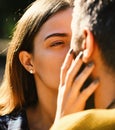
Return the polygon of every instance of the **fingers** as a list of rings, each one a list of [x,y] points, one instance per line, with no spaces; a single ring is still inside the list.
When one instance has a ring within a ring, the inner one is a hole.
[[[61,68],[60,79],[60,84],[62,87],[65,81],[65,77],[68,70],[72,62],[73,58],[73,49],[70,49],[66,56],[66,57],[63,64]]]
[[[99,80],[97,79],[95,80],[85,89],[80,93],[75,95],[75,93],[71,93],[71,97],[70,95],[67,101],[66,99],[67,104],[65,105],[63,109],[64,111],[63,112],[63,116],[69,114],[76,112],[78,112],[84,110],[87,99],[94,93],[99,86]]]
[[[75,59],[74,60],[74,55],[72,51],[73,50],[70,50],[67,55],[61,69],[60,83],[59,88],[58,94],[57,111],[56,117],[60,117],[64,115],[70,114],[71,113],[80,111],[84,110],[87,99],[93,94],[99,85],[99,81],[97,80],[92,81],[92,83],[88,86],[82,92],[80,91],[86,80],[91,74],[92,73],[95,66],[93,62],[88,63],[84,69],[80,73],[79,70],[81,70],[81,66],[83,65],[82,57],[82,53],[81,51]]]
[[[81,100],[85,102],[86,102],[89,97],[94,93],[97,88],[98,86],[99,88],[99,80],[97,79],[95,79],[87,88],[82,91],[79,97],[80,99]]]
[[[83,61],[81,60],[83,53],[82,52],[80,53],[79,54],[76,58],[74,62],[72,64],[67,73],[65,81],[67,85],[68,83],[68,86],[72,86],[71,85],[73,81],[73,80],[81,67],[81,66],[83,63]]]
[[[89,62],[84,69],[76,78],[74,81],[73,85],[72,88],[73,86],[73,91],[79,91],[88,77],[90,76],[95,66],[93,62]]]
[[[61,77],[64,77],[63,80],[63,107],[67,98],[68,92],[69,94],[71,90],[70,90],[72,86],[74,79],[80,68],[83,62],[81,59],[82,55],[82,52],[80,53],[79,54],[76,58],[75,61],[74,59],[72,63],[72,59],[68,56],[65,62],[63,67],[66,67],[66,69],[62,69],[62,74],[63,76]],[[62,89],[61,86],[62,88],[62,84],[61,83],[59,89]],[[68,64],[69,63],[69,65],[65,65]]]
[[[66,94],[65,96],[68,101],[68,104],[71,104],[75,102],[76,100],[76,96],[78,98],[80,94],[81,96],[80,90],[82,87],[84,83],[89,76],[93,70],[94,68],[94,64],[93,63],[89,63],[86,67],[76,78],[71,86],[71,90],[70,88],[68,93],[67,93],[67,90],[64,91],[66,91],[65,95]],[[88,86],[89,90],[90,90],[90,89]],[[86,101],[88,98],[87,96],[87,98]],[[67,94],[70,93],[69,94],[69,95]],[[83,97],[85,97],[84,95]],[[69,97],[66,97],[67,96]]]
[[[79,97],[76,96],[75,102],[76,101],[74,104],[74,110],[71,110],[74,112],[83,110],[85,106],[86,102],[90,96],[94,93],[99,86],[99,80],[97,79],[95,80],[85,89],[80,93]]]
[[[81,61],[82,55],[84,53],[80,52],[82,53],[78,53],[80,54],[76,57],[75,61],[73,61],[70,67],[67,72],[65,79],[65,84],[66,88],[65,91],[65,95],[69,92],[67,91],[71,91],[70,90],[74,81],[76,75],[81,67],[83,63],[82,59]]]

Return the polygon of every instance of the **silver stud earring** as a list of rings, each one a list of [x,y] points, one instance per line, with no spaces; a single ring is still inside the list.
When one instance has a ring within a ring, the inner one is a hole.
[[[28,71],[31,73],[29,74],[33,74],[33,70]]]

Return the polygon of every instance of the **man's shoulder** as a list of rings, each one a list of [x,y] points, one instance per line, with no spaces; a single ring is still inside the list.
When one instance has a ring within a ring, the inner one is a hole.
[[[52,126],[51,130],[115,130],[115,109],[94,109],[90,110],[87,110],[73,114],[66,116],[61,119],[55,124]]]

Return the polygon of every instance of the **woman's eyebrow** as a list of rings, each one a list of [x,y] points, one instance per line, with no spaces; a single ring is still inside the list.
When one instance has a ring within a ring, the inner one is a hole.
[[[69,35],[66,34],[68,33],[52,33],[54,34],[49,34],[51,35],[46,36],[44,40],[46,40],[51,37],[56,36],[64,37]]]

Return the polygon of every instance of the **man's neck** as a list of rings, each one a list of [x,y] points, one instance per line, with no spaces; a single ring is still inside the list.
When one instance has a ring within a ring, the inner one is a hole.
[[[99,66],[99,65],[100,64],[96,65],[95,76],[93,77],[98,77],[100,81],[100,85],[97,89],[95,93],[95,107],[98,108],[107,108],[111,102],[115,99],[115,77],[107,68],[103,66],[104,67],[101,67],[102,65]]]

